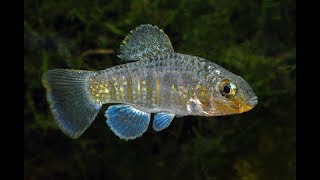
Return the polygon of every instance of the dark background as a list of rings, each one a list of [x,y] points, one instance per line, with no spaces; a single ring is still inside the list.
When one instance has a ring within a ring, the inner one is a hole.
[[[24,179],[197,179],[286,180],[296,179],[296,19],[296,2],[292,0],[277,1],[273,0],[248,1],[238,0],[212,0],[208,1],[192,0],[173,1],[169,0],[102,1],[94,0],[89,1],[79,0],[47,1],[29,0],[24,2],[24,175]],[[199,56],[213,61],[247,80],[259,98],[259,104],[252,110],[243,114],[221,117],[189,117],[175,118],[167,130],[157,133],[150,128],[142,137],[131,141],[123,141],[113,134],[105,123],[104,112],[109,105],[104,106],[91,126],[79,139],[73,140],[64,135],[57,127],[49,110],[41,80],[43,72],[55,68],[67,68],[93,70],[101,70],[121,63],[116,56],[120,44],[129,31],[142,24],[147,23],[156,25],[164,30],[171,40],[176,52]]]

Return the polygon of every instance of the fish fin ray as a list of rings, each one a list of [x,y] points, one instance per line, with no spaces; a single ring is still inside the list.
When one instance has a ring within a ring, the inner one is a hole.
[[[150,120],[150,114],[139,110],[129,105],[113,105],[109,107],[105,113],[105,117],[107,117],[107,119],[106,123],[115,134],[116,135],[120,138],[126,140],[134,139],[140,137],[147,130]]]
[[[50,109],[53,115],[54,119],[63,133],[67,135],[72,138],[78,138],[91,124],[95,118],[102,105],[92,102],[87,93],[87,78],[94,72],[87,71],[64,69],[54,69],[48,71],[43,74],[42,78],[42,82],[46,90],[46,94]]]
[[[168,36],[162,30],[155,26],[149,24],[145,24],[136,28],[135,30],[131,31],[129,35],[125,38],[120,46],[120,51],[118,57],[124,60],[129,61],[136,61],[162,53],[173,53],[174,51],[170,40]]]
[[[156,131],[161,131],[169,126],[175,116],[175,114],[161,113],[157,113],[154,115],[153,128]]]

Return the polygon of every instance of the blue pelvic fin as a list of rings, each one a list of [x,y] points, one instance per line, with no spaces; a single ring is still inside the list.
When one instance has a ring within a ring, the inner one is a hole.
[[[54,69],[48,71],[43,74],[42,78],[42,82],[46,90],[46,94],[48,102],[50,106],[51,111],[55,120],[62,132],[72,138],[78,138],[91,124],[94,120],[99,110],[100,110],[101,104],[98,104],[92,101],[88,95],[87,90],[87,80],[93,73],[89,71],[76,70],[66,69]]]
[[[136,28],[135,30],[131,31],[129,35],[125,38],[120,46],[120,51],[118,57],[124,60],[129,61],[136,61],[162,53],[173,53],[174,51],[172,45],[168,36],[162,30],[155,26],[149,24],[145,24]]]
[[[147,130],[150,120],[150,114],[136,109],[129,105],[114,105],[109,107],[105,113],[105,117],[107,117],[107,119],[106,123],[115,134],[122,139],[127,140],[134,139],[141,136]]]
[[[169,126],[173,119],[175,115],[174,114],[162,113],[157,113],[154,115],[153,128],[156,131],[161,131]]]

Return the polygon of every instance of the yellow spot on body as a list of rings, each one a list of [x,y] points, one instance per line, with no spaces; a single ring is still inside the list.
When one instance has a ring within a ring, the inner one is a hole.
[[[171,85],[172,90],[175,90],[176,89],[174,84]]]
[[[120,95],[119,91],[116,91],[116,101],[119,101],[120,99],[119,93]]]
[[[181,86],[179,86],[178,89],[184,93],[187,93],[187,89],[185,87]]]
[[[142,98],[141,97],[140,88],[140,78],[141,77],[137,76],[137,91],[138,99]]]
[[[183,94],[183,97],[186,98],[187,98],[187,94]]]
[[[132,102],[132,81],[131,76],[127,76],[127,82],[122,83],[125,85],[128,84],[127,87],[127,93],[128,99],[127,99],[129,103]]]
[[[152,78],[151,78],[152,76],[149,72],[147,79],[147,104],[148,104],[150,105],[152,101],[152,93],[154,90],[152,87]]]
[[[120,90],[121,99],[124,100],[124,88],[121,86],[119,90]]]
[[[175,101],[176,103],[176,98],[175,94],[176,92],[176,88],[174,84],[171,85],[171,91],[170,95],[169,99],[170,97],[170,101],[173,105]]]
[[[160,102],[160,81],[157,77],[156,82],[156,104],[158,104],[159,106]]]
[[[178,93],[182,96],[179,96],[183,98],[180,100],[185,101],[186,101],[186,99],[188,96],[188,90],[183,86],[179,86],[178,89],[179,90]]]

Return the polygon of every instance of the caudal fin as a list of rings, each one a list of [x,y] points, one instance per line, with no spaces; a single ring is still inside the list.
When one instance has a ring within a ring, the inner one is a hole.
[[[42,79],[43,84],[47,91],[46,90],[47,99],[49,103],[52,114],[60,129],[67,135],[72,138],[78,138],[92,123],[101,107],[101,104],[97,104],[93,102],[90,98],[87,93],[87,84],[88,78],[94,72],[77,70],[61,69],[48,70],[43,76]]]

